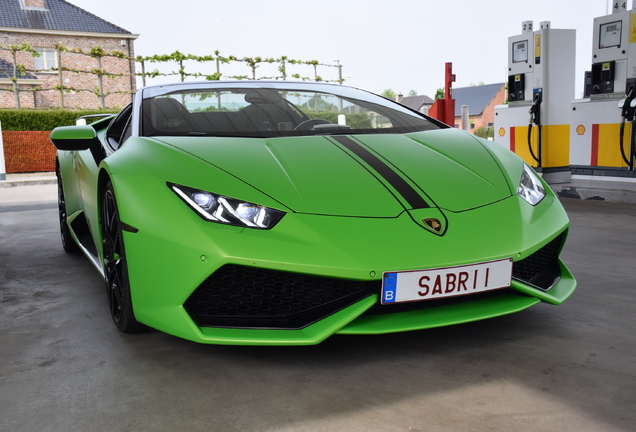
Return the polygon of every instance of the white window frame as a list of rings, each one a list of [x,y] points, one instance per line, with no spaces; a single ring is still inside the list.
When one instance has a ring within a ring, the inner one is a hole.
[[[49,71],[53,69],[54,72],[57,72],[57,57],[55,49],[51,48],[34,48],[40,55],[39,57],[35,57],[35,69],[38,71]]]

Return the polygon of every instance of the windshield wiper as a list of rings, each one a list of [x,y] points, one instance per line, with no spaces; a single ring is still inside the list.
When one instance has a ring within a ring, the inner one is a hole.
[[[188,132],[188,135],[191,136],[215,136],[217,135],[210,132],[190,131],[192,132]]]

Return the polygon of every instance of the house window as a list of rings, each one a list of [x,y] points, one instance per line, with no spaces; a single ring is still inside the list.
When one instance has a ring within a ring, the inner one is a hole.
[[[35,57],[35,70],[46,70],[57,69],[57,65],[56,56],[55,50],[51,48],[34,48],[40,55],[39,57]]]

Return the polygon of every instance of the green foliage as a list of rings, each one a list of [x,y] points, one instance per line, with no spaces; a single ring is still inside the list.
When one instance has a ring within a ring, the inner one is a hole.
[[[8,110],[2,109],[0,112],[0,120],[3,131],[50,131],[56,127],[75,125],[75,120],[81,116],[95,114],[115,114],[120,110],[63,110],[59,109],[51,110],[40,110],[12,109]],[[91,119],[86,119],[89,123]]]
[[[103,57],[107,55],[107,54],[100,45],[95,47],[93,47],[90,51],[90,55],[94,57]]]
[[[444,94],[445,92],[444,88],[438,88],[436,91],[434,100],[442,99],[444,98]]]
[[[217,81],[221,79],[221,73],[213,73],[215,74],[205,76],[205,79],[209,81]]]
[[[372,128],[371,120],[367,113],[353,113],[351,114],[345,114],[347,125],[352,127],[354,129],[368,129]],[[311,118],[318,118],[326,120],[333,124],[338,124],[338,116],[340,113],[333,111],[305,111],[303,110],[306,115]]]
[[[383,97],[394,100],[396,95],[396,93],[391,89],[385,89],[381,94]]]
[[[199,108],[192,109],[190,112],[194,113],[209,112],[231,112],[228,108],[224,107],[219,108],[211,105],[210,106]]]
[[[418,94],[418,92],[417,91],[412,89],[412,90],[409,91],[408,96],[417,96]]]
[[[57,84],[42,88],[37,87],[27,90],[20,88],[17,83],[18,78],[23,77],[29,72],[41,72],[17,63],[17,52],[28,52],[34,57],[40,57],[39,53],[26,42],[20,45],[0,46],[0,51],[6,51],[12,55],[13,71],[3,71],[3,77],[12,80],[12,89],[0,88],[0,91],[14,92],[15,107],[20,109],[20,93],[27,91],[39,91],[58,90],[63,97],[63,92],[89,92],[94,94],[99,98],[102,108],[106,106],[105,97],[114,94],[130,94],[130,91],[104,91],[104,78],[111,79],[118,77],[131,76],[126,73],[114,73],[102,68],[102,59],[109,57],[136,62],[141,66],[141,72],[133,75],[143,77],[143,85],[146,85],[145,77],[154,78],[161,76],[178,76],[182,82],[189,78],[197,78],[202,77],[209,81],[217,81],[221,79],[257,79],[256,71],[264,63],[272,65],[278,64],[277,69],[283,76],[263,77],[258,77],[258,79],[287,79],[288,75],[287,65],[301,65],[312,66],[314,73],[313,78],[294,73],[291,77],[305,81],[341,82],[338,80],[327,80],[318,75],[317,66],[342,68],[342,65],[325,64],[315,60],[303,60],[291,59],[286,56],[276,58],[221,56],[218,50],[214,51],[214,55],[197,56],[176,51],[171,54],[129,57],[124,52],[115,50],[109,53],[99,46],[95,46],[86,52],[78,48],[70,48],[56,43],[54,47],[58,54],[64,52],[89,56],[96,60],[97,66],[87,70],[70,68],[59,64],[56,71],[62,76],[66,72],[95,75],[99,82],[99,86],[94,88],[78,88]],[[220,64],[226,64],[231,62],[241,62],[247,65],[251,70],[251,76],[243,75],[227,76],[220,73]],[[186,61],[205,62],[215,62],[217,71],[210,75],[199,72],[190,72],[186,70]],[[176,71],[164,73],[156,69],[151,71],[146,70],[147,63],[171,63],[176,63],[178,67]],[[59,103],[63,107],[63,102]]]
[[[481,126],[474,130],[474,135],[483,138],[487,139],[490,138],[494,138],[494,127]]]

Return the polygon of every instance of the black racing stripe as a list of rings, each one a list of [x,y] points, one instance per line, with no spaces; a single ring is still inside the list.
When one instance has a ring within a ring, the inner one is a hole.
[[[416,190],[388,165],[368,150],[348,137],[339,135],[337,136],[332,136],[335,140],[364,161],[388,182],[408,203],[414,209],[429,208],[429,205]]]

